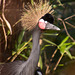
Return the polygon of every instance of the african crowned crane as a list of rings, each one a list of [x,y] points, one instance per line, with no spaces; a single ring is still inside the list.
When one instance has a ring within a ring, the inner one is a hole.
[[[40,34],[42,29],[46,29],[61,30],[59,28],[52,24],[54,19],[53,18],[51,14],[48,14],[49,11],[50,11],[51,8],[48,9],[49,5],[48,5],[47,1],[45,4],[46,6],[44,9],[44,5],[42,9],[42,4],[41,3],[37,4],[36,4],[34,8],[30,6],[29,5],[29,9],[26,9],[27,12],[23,14],[23,18],[22,16],[23,20],[23,27],[27,28],[28,29],[33,29],[32,32],[33,45],[31,53],[27,61],[16,61],[0,65],[0,75],[34,75],[35,71],[37,67],[38,62],[40,53],[40,47],[39,42]],[[41,9],[40,10],[38,6],[41,5],[42,11],[40,11]],[[48,12],[47,10],[48,10],[49,10]]]

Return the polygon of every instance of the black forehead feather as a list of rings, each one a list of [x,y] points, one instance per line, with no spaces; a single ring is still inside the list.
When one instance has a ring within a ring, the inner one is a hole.
[[[50,14],[49,13],[45,14],[42,18],[43,19],[46,21],[47,21],[53,24],[54,20],[53,16]]]

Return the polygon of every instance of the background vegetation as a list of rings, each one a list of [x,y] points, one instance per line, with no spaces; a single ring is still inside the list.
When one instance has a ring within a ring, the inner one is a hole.
[[[74,75],[75,72],[74,72],[72,68],[73,68],[75,68],[75,50],[75,18],[75,8],[74,10],[75,5],[75,1],[73,0],[49,0],[49,4],[51,5],[51,3],[54,10],[53,15],[55,20],[54,24],[60,28],[62,30],[60,31],[46,31],[43,33],[42,34],[40,39],[41,51],[40,58],[38,64],[38,66],[40,66],[44,74],[46,75],[50,74],[55,75],[59,75],[63,74],[70,75]],[[0,11],[0,43],[0,61],[3,62],[11,62],[17,60],[27,60],[30,54],[32,47],[32,38],[31,33],[26,31],[27,30],[22,30],[21,23],[19,21],[21,16],[22,10],[25,6],[27,2],[29,2],[33,5],[34,4],[34,0],[26,1],[27,0],[19,1],[12,1],[10,0],[6,1],[4,0],[5,2],[5,6],[3,6],[3,0],[1,0],[0,3],[1,4]],[[72,73],[71,70],[71,68],[72,69]],[[38,2],[37,0],[35,1]],[[16,7],[13,6],[15,5]],[[10,35],[11,34],[13,35]]]

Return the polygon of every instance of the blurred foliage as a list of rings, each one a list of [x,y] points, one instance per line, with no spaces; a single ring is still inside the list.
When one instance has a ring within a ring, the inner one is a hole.
[[[32,39],[33,38],[28,39],[30,40],[26,42],[27,41],[23,42],[22,42],[25,32],[25,30],[22,30],[22,31],[19,35],[18,39],[15,43],[15,48],[12,52],[12,55],[13,57],[11,61],[14,61],[18,55],[19,55],[26,59],[27,60],[30,53],[29,49],[30,50],[31,50],[31,46],[29,44]],[[24,51],[25,50],[29,50],[27,52],[27,57]]]
[[[45,71],[47,70],[47,66],[46,65],[44,66],[45,63],[44,63],[47,59],[49,60],[48,61],[46,64],[49,63],[51,63],[50,60],[52,55],[48,50],[52,52],[52,53],[56,51],[54,50],[57,50],[53,57],[52,56],[52,60],[51,61],[57,60],[57,65],[55,62],[54,65],[52,67],[52,71],[54,67],[54,71],[56,69],[58,65],[62,65],[61,66],[63,65],[59,64],[61,59],[63,58],[61,57],[67,56],[71,59],[75,59],[75,52],[73,57],[70,50],[72,47],[75,49],[75,42],[71,40],[69,36],[67,36],[66,31],[65,32],[63,24],[62,22],[57,19],[60,18],[63,20],[70,16],[74,15],[75,13],[75,8],[74,10],[75,4],[75,0],[48,0],[50,1],[49,4],[52,4],[54,11],[53,15],[55,19],[55,20],[54,24],[60,28],[61,28],[61,31],[60,32],[56,31],[45,31],[44,34],[43,32],[41,37],[42,41],[41,48],[41,52],[39,61],[41,69],[46,68]],[[15,40],[15,42],[14,46],[15,46],[13,50],[12,51],[12,57],[11,61],[14,61],[15,59],[26,60],[27,60],[30,54],[32,47],[32,35],[28,41],[23,41],[24,36],[25,32],[25,30],[23,30],[19,35],[17,40]],[[75,39],[75,29],[70,26],[71,25],[66,24],[67,29],[70,35]],[[66,21],[75,26],[74,23],[75,25],[75,17],[73,17],[71,18]],[[49,53],[45,56],[49,57],[47,58],[46,59],[45,61],[44,52],[46,52],[46,53],[48,52]],[[34,4],[34,0],[31,0],[31,4],[33,5]],[[48,64],[49,68],[51,66]],[[9,36],[9,32],[8,30],[8,34]],[[45,72],[45,74],[49,74],[47,73]],[[0,25],[1,27],[1,22]],[[55,68],[54,66],[55,64]],[[51,68],[50,69],[51,71]]]

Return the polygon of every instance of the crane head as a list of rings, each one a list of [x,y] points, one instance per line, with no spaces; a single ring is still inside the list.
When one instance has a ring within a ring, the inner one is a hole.
[[[29,4],[25,7],[27,8],[24,8],[24,12],[23,12],[21,17],[22,19],[21,24],[22,22],[22,27],[29,31],[33,30],[37,25],[38,23],[38,26],[42,29],[50,29],[61,30],[58,28],[54,25],[53,26],[54,19],[52,15],[51,15],[54,10],[53,11],[52,6],[51,4],[50,6],[48,1],[43,2],[43,0],[42,0],[37,3],[35,2],[33,6]],[[49,13],[50,13],[50,14],[49,15]],[[41,19],[42,19],[42,20],[41,21]]]
[[[60,30],[60,28],[56,27],[58,26],[53,25],[54,17],[53,19],[52,15],[47,13],[48,14],[46,14],[39,20],[38,25],[40,29],[49,29],[56,30]]]

